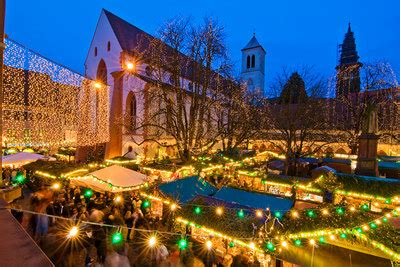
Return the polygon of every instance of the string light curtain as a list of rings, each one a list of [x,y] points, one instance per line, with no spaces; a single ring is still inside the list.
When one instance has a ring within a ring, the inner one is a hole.
[[[88,146],[107,142],[109,138],[109,99],[108,86],[92,81],[69,69],[53,62],[15,42],[9,39],[5,39],[6,46],[4,61],[5,65],[4,74],[3,133],[5,145],[9,147],[43,147],[54,148],[62,146]]]

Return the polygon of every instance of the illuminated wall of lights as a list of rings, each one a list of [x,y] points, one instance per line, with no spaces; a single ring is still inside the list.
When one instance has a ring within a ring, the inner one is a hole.
[[[76,146],[87,146],[107,142],[109,138],[109,100],[108,87],[87,79],[79,74],[53,62],[7,38],[4,59],[5,66],[3,79],[4,83],[3,118],[3,139],[4,145],[22,147],[30,146],[45,147],[56,147],[69,145]]]

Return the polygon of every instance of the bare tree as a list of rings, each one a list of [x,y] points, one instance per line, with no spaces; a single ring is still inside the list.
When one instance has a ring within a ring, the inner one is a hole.
[[[352,68],[359,68],[359,86],[352,91],[346,89],[347,93],[337,94],[333,106],[334,110],[332,119],[336,129],[340,131],[341,140],[347,143],[353,155],[358,153],[358,138],[362,131],[364,117],[372,110],[376,111],[378,115],[378,127],[382,138],[392,138],[398,141],[399,135],[399,89],[396,78],[392,69],[389,64],[381,62],[375,63],[364,64],[362,67],[356,66],[350,66],[337,72],[337,80],[343,83],[342,78],[344,73],[356,73]],[[347,79],[345,86],[349,87],[353,86],[351,79]]]
[[[334,136],[328,133],[329,128],[328,111],[327,106],[329,103],[326,98],[325,85],[321,78],[313,74],[311,68],[303,68],[301,74],[295,72],[290,75],[285,71],[277,79],[272,91],[279,97],[267,99],[265,106],[265,115],[267,119],[265,128],[267,129],[265,138],[281,153],[285,155],[285,175],[297,175],[299,158],[316,153],[329,143],[334,142]]]
[[[221,140],[223,148],[226,154],[233,156],[236,150],[246,142],[253,139],[258,139],[262,124],[260,120],[264,119],[260,116],[263,106],[262,95],[258,93],[249,92],[246,85],[237,79],[231,78],[224,88],[225,89],[219,99],[219,110],[217,113],[217,122],[218,128],[221,134]]]
[[[173,19],[165,24],[160,30],[159,37],[143,41],[146,47],[141,55],[151,71],[149,82],[153,86],[144,92],[145,104],[144,119],[135,127],[144,129],[144,141],[153,141],[163,145],[160,140],[166,137],[173,138],[174,142],[171,146],[176,147],[180,157],[184,161],[189,161],[192,155],[211,148],[218,140],[220,134],[217,127],[212,127],[215,120],[216,103],[225,79],[219,74],[228,66],[225,64],[226,54],[223,29],[215,20],[207,19],[199,26],[192,25],[188,19]]]

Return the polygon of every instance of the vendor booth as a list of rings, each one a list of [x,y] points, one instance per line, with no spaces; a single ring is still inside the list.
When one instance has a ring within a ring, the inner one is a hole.
[[[44,156],[44,155],[26,152],[19,152],[19,153],[3,156],[2,161],[3,166],[17,167],[39,160],[55,160],[55,158],[49,157]]]
[[[133,190],[138,189],[144,186],[148,180],[146,175],[117,165],[113,165],[96,171],[82,177],[71,178],[71,184],[91,188],[96,191],[103,192],[107,191],[114,192],[119,192]]]

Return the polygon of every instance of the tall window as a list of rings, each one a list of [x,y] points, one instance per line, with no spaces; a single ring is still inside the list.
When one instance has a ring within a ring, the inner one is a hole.
[[[97,48],[96,46],[94,49],[94,56],[96,57],[98,53]]]
[[[111,45],[110,41],[108,41],[107,46],[107,51],[110,51],[111,47]]]
[[[250,56],[247,56],[247,69],[251,68],[250,67]]]
[[[255,55],[252,55],[251,60],[251,67],[254,68],[255,66]]]
[[[136,102],[136,98],[133,92],[132,91],[128,93],[128,94],[126,102],[126,118],[127,128],[131,130],[131,131],[135,131],[136,125],[137,106]]]

